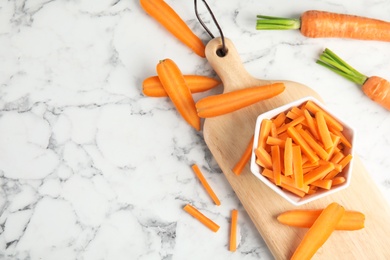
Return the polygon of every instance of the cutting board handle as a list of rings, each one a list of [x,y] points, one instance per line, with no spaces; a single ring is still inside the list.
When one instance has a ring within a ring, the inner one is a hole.
[[[206,46],[205,54],[207,59],[212,67],[220,78],[223,83],[224,88],[224,92],[229,92],[236,89],[241,89],[245,87],[252,87],[267,84],[267,81],[253,78],[246,70],[243,65],[241,61],[240,57],[233,43],[227,38],[225,38],[225,45],[228,52],[223,56],[219,55],[220,51],[222,48],[222,40],[219,36],[218,38],[211,39]]]

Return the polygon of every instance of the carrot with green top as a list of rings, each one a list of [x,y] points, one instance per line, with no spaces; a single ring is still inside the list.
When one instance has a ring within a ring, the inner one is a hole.
[[[184,21],[165,1],[161,0],[140,0],[141,7],[153,18],[157,21],[179,40],[186,45],[192,49],[195,53],[201,57],[205,57],[205,46],[200,38],[194,34],[194,33],[188,26]]]
[[[198,131],[200,130],[200,118],[198,117],[195,105],[195,102],[189,89],[186,83],[183,75],[178,67],[175,62],[170,59],[164,59],[159,62],[156,67],[158,76],[166,92],[175,106],[178,111],[187,122]]]
[[[300,30],[301,34],[310,38],[346,38],[360,40],[390,41],[390,22],[366,17],[339,13],[335,13],[317,10],[309,10],[302,13],[299,19],[276,17],[271,16],[257,15],[256,30]]]
[[[308,260],[312,258],[318,250],[327,240],[331,235],[342,218],[346,209],[337,203],[333,202],[326,207],[321,213],[306,233],[291,258],[291,260]]]
[[[331,70],[345,78],[360,85],[364,94],[368,97],[375,102],[390,111],[390,82],[382,77],[376,76],[367,76],[363,74],[355,69],[333,52],[326,48],[320,56],[317,63]],[[390,34],[390,29],[388,30],[389,34]]]
[[[207,91],[216,87],[220,85],[221,81],[210,77],[198,75],[183,75],[186,83],[192,93],[197,93]],[[152,76],[147,78],[143,81],[142,90],[144,95],[151,97],[164,97],[168,96],[162,85],[160,80],[158,76]]]
[[[206,118],[218,116],[233,112],[256,103],[263,100],[269,99],[278,95],[285,90],[285,85],[282,83],[273,83],[273,84],[242,89],[237,90],[221,94],[209,96],[201,99],[196,103],[196,107],[198,112],[199,117]]]

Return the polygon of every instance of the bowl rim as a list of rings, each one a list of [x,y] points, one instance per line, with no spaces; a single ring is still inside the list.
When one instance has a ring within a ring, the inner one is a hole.
[[[356,138],[356,129],[339,117],[319,100],[312,96],[306,96],[270,110],[257,116],[254,134],[254,138],[251,156],[250,169],[252,173],[256,177],[275,192],[292,204],[298,206],[305,204],[324,197],[335,193],[348,187],[351,182],[355,146],[354,142]],[[256,157],[254,151],[257,147],[258,135],[260,128],[260,124],[262,120],[267,118],[269,119],[284,111],[287,111],[294,106],[298,106],[310,100],[314,102],[317,105],[330,114],[347,129],[350,142],[352,146],[349,150],[349,153],[352,154],[352,158],[348,165],[343,169],[343,173],[346,178],[346,182],[328,190],[322,190],[311,195],[307,195],[302,198],[289,192],[285,192],[261,174],[261,167],[256,162]]]

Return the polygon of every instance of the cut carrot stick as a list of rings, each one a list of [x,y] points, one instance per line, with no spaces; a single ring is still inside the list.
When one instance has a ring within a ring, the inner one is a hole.
[[[199,117],[206,118],[218,116],[233,112],[246,107],[263,100],[269,99],[278,95],[285,90],[285,85],[282,83],[273,83],[273,84],[248,88],[241,89],[221,94],[204,97],[197,102],[196,105]]]
[[[275,119],[272,120],[275,125],[277,128],[281,126],[285,121],[286,117],[286,114],[283,112],[279,114],[278,115]]]
[[[324,189],[329,190],[332,186],[332,180],[327,180],[323,179],[325,180],[318,180],[311,183],[311,185]]]
[[[293,175],[293,151],[292,140],[291,138],[287,138],[285,142],[284,149],[284,172],[285,176],[289,176]]]
[[[309,172],[304,175],[304,184],[307,185],[308,185],[317,180],[321,179],[334,169],[334,164],[328,162],[327,164],[321,165],[313,170]]]
[[[318,132],[321,140],[323,144],[325,149],[329,149],[333,144],[333,142],[331,138],[330,133],[328,128],[324,117],[324,113],[322,111],[318,111],[317,113],[316,111],[315,117],[317,125]]]
[[[332,186],[335,186],[345,183],[346,179],[344,177],[340,176],[338,177],[334,177],[332,180]]]
[[[195,163],[193,166],[192,164],[192,168],[194,172],[209,195],[217,206],[221,205],[219,198],[217,196],[211,187],[202,173],[199,168]]]
[[[194,34],[194,33],[188,26],[184,21],[165,1],[159,0],[140,0],[141,7],[153,18],[157,21],[179,40],[193,50],[195,53],[201,57],[205,57],[205,46],[200,38]]]
[[[326,179],[332,179],[347,165],[352,159],[352,155],[350,154],[349,154],[345,156],[340,160],[338,164],[341,165],[341,170],[340,169],[336,171],[332,171],[323,178]]]
[[[270,146],[275,145],[277,145],[284,148],[285,144],[285,140],[280,139],[275,137],[269,136],[268,136],[266,140],[266,144]]]
[[[210,77],[198,75],[183,75],[186,83],[192,93],[197,93],[206,91],[216,87],[222,83],[218,80]],[[164,97],[168,96],[162,85],[160,80],[158,76],[152,76],[145,79],[142,86],[143,90],[143,94],[150,97]]]
[[[237,163],[235,165],[232,170],[234,174],[239,175],[241,174],[245,166],[249,161],[251,157],[253,146],[254,140],[254,136],[253,134],[244,152]]]
[[[326,48],[320,56],[317,63],[331,70],[345,78],[361,86],[364,94],[368,97],[375,102],[390,111],[390,82],[382,77],[374,76],[369,77],[356,70],[345,61],[336,54],[330,50]],[[390,31],[388,29],[388,34]]]
[[[293,159],[293,174],[295,182],[297,188],[302,188],[304,185],[303,178],[302,163],[301,150],[300,146],[294,146],[292,147]]]
[[[236,251],[237,247],[237,228],[238,214],[238,210],[234,209],[233,209],[231,213],[231,224],[230,235],[229,250],[233,252]]]
[[[207,227],[214,232],[216,232],[219,230],[220,226],[207,217],[203,214],[197,209],[193,206],[189,204],[187,204],[183,209],[192,216],[198,220]]]
[[[315,152],[321,159],[326,160],[328,157],[328,153],[323,149],[321,145],[319,145],[317,141],[309,134],[304,130],[302,128],[299,132],[298,130],[299,133],[306,142]]]
[[[313,38],[346,38],[360,40],[373,40],[390,42],[390,22],[380,20],[371,18],[347,14],[337,13],[315,10],[308,10],[301,14],[300,18],[286,18],[258,15],[257,14],[256,30],[299,30],[303,36]]]
[[[304,116],[300,116],[296,118],[290,122],[284,125],[283,125],[277,129],[277,134],[279,134],[287,130],[288,128],[293,127],[301,123],[305,120],[305,117]]]
[[[265,168],[272,169],[272,160],[271,156],[264,148],[260,147],[259,147],[255,149],[255,153],[257,157],[257,159],[261,164],[261,166]]]
[[[290,226],[304,228],[310,228],[319,216],[323,210],[322,209],[316,210],[297,209],[293,210],[286,211],[281,214],[277,217],[278,222]],[[346,210],[343,215],[341,219],[337,224],[335,228],[337,230],[359,230],[364,228],[365,222],[365,216],[363,213],[356,211],[348,211]]]
[[[274,175],[275,184],[278,185],[282,184],[281,183],[281,173],[280,154],[280,150],[279,146],[271,146],[271,150],[272,166],[273,171]]]
[[[301,187],[297,187],[293,178],[283,175],[281,175],[281,184],[277,185],[283,187],[284,187],[288,186],[295,189],[300,191],[301,192],[307,193],[308,192],[310,188],[308,185],[304,185]],[[276,185],[273,171],[268,169],[265,169],[260,173],[264,176],[271,180]]]
[[[289,127],[287,130],[287,134],[293,139],[296,144],[300,145],[302,151],[309,159],[312,162],[318,161],[319,159],[318,155],[316,154],[302,137],[297,130],[293,127]]]
[[[266,144],[266,140],[269,135],[270,131],[271,131],[272,121],[268,119],[263,119],[260,124],[260,130],[258,138],[258,142],[257,147],[260,147],[265,148]]]
[[[326,242],[333,232],[344,214],[345,210],[342,206],[337,203],[333,202],[326,207],[321,213],[306,233],[302,240],[292,255],[291,260],[302,260],[311,259],[322,245]]]
[[[343,127],[341,123],[340,123],[333,117],[319,106],[312,101],[310,100],[306,102],[306,106],[305,106],[311,113],[315,114],[319,111],[322,111],[325,119],[330,129],[331,127],[339,131],[343,131]]]
[[[175,62],[170,59],[165,59],[160,61],[157,65],[157,73],[160,80],[166,92],[175,106],[178,111],[187,122],[198,131],[200,130],[200,119],[197,114],[194,100],[182,74]]]
[[[310,132],[317,140],[319,139],[319,135],[317,130],[317,126],[315,121],[308,110],[306,109],[304,109],[304,115],[309,128]]]

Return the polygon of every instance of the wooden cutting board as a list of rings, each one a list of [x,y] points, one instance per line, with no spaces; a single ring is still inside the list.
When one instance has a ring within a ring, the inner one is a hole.
[[[290,227],[280,224],[276,220],[276,216],[287,210],[302,208],[316,209],[323,208],[332,202],[337,202],[349,210],[361,211],[366,217],[365,228],[357,231],[335,231],[317,253],[313,259],[340,259],[345,260],[390,259],[390,207],[363,166],[359,158],[354,154],[353,177],[350,187],[327,197],[296,207],[283,199],[254,176],[251,172],[248,164],[240,176],[236,176],[231,169],[241,156],[254,132],[255,122],[258,115],[271,109],[306,96],[312,96],[321,100],[318,94],[310,88],[298,83],[287,81],[270,81],[255,79],[246,71],[232,42],[225,38],[228,53],[223,57],[217,56],[217,50],[221,49],[222,44],[220,38],[215,38],[209,42],[206,48],[206,56],[211,65],[223,82],[224,92],[276,82],[284,82],[287,88],[281,95],[226,115],[206,119],[203,128],[205,141],[214,157],[251,219],[272,253],[275,259],[289,259],[295,249],[308,229]]]

